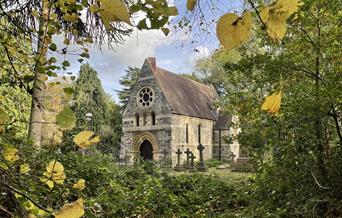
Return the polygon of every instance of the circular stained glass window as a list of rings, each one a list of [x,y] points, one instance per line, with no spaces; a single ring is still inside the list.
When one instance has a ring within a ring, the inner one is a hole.
[[[154,93],[152,89],[153,88],[148,87],[144,87],[138,92],[137,102],[140,107],[146,108],[150,107],[153,103],[154,99]]]

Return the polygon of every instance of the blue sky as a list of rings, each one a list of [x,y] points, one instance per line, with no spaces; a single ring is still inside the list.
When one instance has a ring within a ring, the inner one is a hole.
[[[119,83],[119,79],[125,74],[124,70],[129,66],[141,67],[146,57],[156,57],[158,67],[164,68],[176,73],[193,73],[196,61],[200,58],[208,57],[219,45],[214,32],[209,35],[200,34],[196,36],[194,35],[186,35],[184,30],[175,32],[170,28],[171,31],[168,37],[165,37],[161,30],[157,30],[141,31],[135,30],[131,36],[126,38],[125,43],[110,51],[105,45],[101,51],[90,47],[90,58],[87,60],[90,64],[98,73],[98,75],[106,92],[112,95],[117,102],[117,95],[115,90],[119,90],[122,88]],[[241,11],[242,7],[242,0],[229,0],[225,2],[226,7],[218,6],[219,10],[213,16],[216,20],[221,14],[234,11]],[[77,62],[78,56],[66,56],[65,59],[72,63],[67,71],[77,75],[79,70],[80,64]],[[170,3],[176,5],[180,15],[173,19],[175,24],[180,17],[186,14],[185,0],[177,0]],[[203,5],[202,10],[207,10],[212,5]],[[199,42],[193,44],[190,42],[194,40]],[[213,24],[211,31],[214,31],[215,27]],[[219,4],[224,1],[215,1]],[[211,16],[206,19],[212,19]]]

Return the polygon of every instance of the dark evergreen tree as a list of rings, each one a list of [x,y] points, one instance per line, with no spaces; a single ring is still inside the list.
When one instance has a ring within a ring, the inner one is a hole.
[[[140,69],[136,67],[132,67],[130,66],[125,70],[126,74],[126,75],[122,77],[119,81],[123,88],[122,90],[117,90],[121,106],[125,106],[127,103],[129,99],[132,87],[135,85]]]
[[[107,124],[109,116],[108,109],[105,100],[105,93],[102,87],[101,82],[97,76],[97,72],[88,64],[83,64],[80,69],[78,78],[75,82],[73,95],[72,108],[75,112],[77,117],[77,127],[79,128],[91,130],[95,131],[99,131],[102,126]],[[92,114],[92,120],[88,121],[85,116],[88,112]]]
[[[88,64],[83,64],[80,69],[78,78],[76,80],[73,86],[74,91],[71,106],[76,115],[77,120],[76,123],[76,127],[65,136],[68,137],[72,137],[79,132],[83,130],[89,130],[93,131],[97,134],[100,135],[101,141],[97,148],[106,153],[112,153],[116,155],[119,147],[121,132],[121,116],[119,106],[113,101],[112,97],[104,92],[101,82],[97,76],[97,72]],[[87,120],[86,113],[92,113],[92,120]]]

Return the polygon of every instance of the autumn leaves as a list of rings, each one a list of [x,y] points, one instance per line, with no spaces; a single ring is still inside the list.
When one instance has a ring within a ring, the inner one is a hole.
[[[272,4],[261,7],[260,11],[251,3],[267,33],[270,38],[275,41],[281,41],[285,35],[287,27],[286,22],[288,18],[298,10],[299,0],[277,0]],[[229,51],[230,50],[237,47],[249,39],[250,34],[252,27],[252,16],[250,11],[244,11],[241,17],[233,13],[224,14],[218,21],[216,31],[218,39],[224,48]],[[280,108],[282,95],[282,90],[280,90],[267,97],[262,105],[261,109],[276,116],[278,115]],[[190,0],[188,0],[189,4]]]
[[[226,50],[230,50],[238,46],[244,42],[249,38],[250,32],[252,25],[252,17],[251,12],[247,11],[241,16],[243,17],[238,17],[237,15],[232,13],[228,13],[222,16],[219,20],[217,26],[217,36],[219,40],[222,45]]]
[[[248,40],[252,27],[252,16],[250,11],[244,11],[241,17],[240,17],[233,13],[228,13],[224,15],[219,19],[216,30],[218,39],[222,45],[226,50],[230,50],[240,45],[244,42]],[[260,12],[255,8],[258,17],[265,28],[267,33],[273,40],[277,41],[282,40],[286,32],[286,22],[289,17],[298,10],[298,0],[279,0],[274,3],[270,5],[261,8]]]

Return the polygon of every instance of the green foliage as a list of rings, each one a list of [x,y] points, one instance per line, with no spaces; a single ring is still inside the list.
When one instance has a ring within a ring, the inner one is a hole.
[[[225,164],[227,164],[227,162],[214,159],[210,160],[207,160],[206,163],[207,167],[215,167]]]
[[[16,138],[25,138],[27,133],[30,108],[30,101],[31,97],[27,92],[17,87],[13,87],[7,84],[0,84],[0,108],[6,112],[8,118],[7,123],[4,127],[5,127],[5,134],[10,135]]]
[[[85,156],[78,152],[69,152],[62,154],[55,150],[46,150],[42,149],[32,152],[31,146],[23,146],[19,153],[20,159],[10,166],[9,170],[3,171],[5,182],[11,181],[10,186],[27,195],[43,208],[51,207],[53,211],[57,211],[67,202],[71,202],[82,197],[85,201],[86,217],[128,217],[137,216],[160,217],[192,217],[196,214],[196,217],[223,216],[248,205],[248,199],[240,196],[242,184],[235,184],[222,180],[215,176],[196,174],[173,176],[161,171],[154,163],[150,162],[128,166],[118,167],[110,156],[98,153],[94,149],[91,156]],[[64,173],[66,177],[63,184],[57,184],[51,189],[39,180],[45,170],[46,165],[52,160],[56,160],[64,166]],[[10,203],[17,204],[18,210],[26,200],[22,199],[21,204],[13,195],[13,190],[1,186],[2,191],[7,194],[0,196],[0,204],[12,212],[16,213]],[[35,170],[25,174],[20,174],[13,170],[23,163],[29,164],[30,168]],[[80,179],[85,179],[85,187],[82,191],[71,188]],[[24,180],[12,181],[12,179],[18,177]],[[0,162],[5,162],[1,155]],[[20,209],[25,213],[24,208]]]
[[[120,105],[125,106],[127,103],[130,97],[131,91],[136,82],[140,69],[136,67],[132,67],[130,66],[125,70],[126,74],[119,80],[119,82],[123,87],[121,90],[117,91],[120,101]]]
[[[75,114],[69,107],[65,107],[56,117],[56,121],[59,126],[64,129],[71,129],[75,126],[76,118]]]
[[[254,192],[251,206],[245,211],[247,217],[252,215],[258,217],[338,217],[341,213],[341,187],[334,181],[342,181],[341,173],[334,169],[341,166],[341,158],[334,154],[341,154],[342,139],[340,130],[341,126],[341,93],[339,72],[340,64],[331,61],[339,58],[336,52],[336,40],[341,34],[341,28],[335,28],[333,23],[337,23],[339,19],[336,9],[337,5],[341,6],[340,1],[332,1],[326,4],[323,11],[321,7],[321,1],[304,1],[304,5],[299,12],[296,19],[292,20],[287,28],[288,36],[282,39],[283,43],[279,45],[268,46],[269,38],[262,38],[253,42],[238,50],[240,58],[237,62],[233,62],[229,59],[219,59],[217,54],[205,62],[208,66],[207,71],[199,71],[209,73],[207,78],[218,85],[222,97],[220,103],[223,110],[238,115],[241,132],[238,137],[243,150],[248,150],[248,154],[253,157],[258,167],[255,186],[250,191]],[[279,116],[271,116],[261,110],[261,106],[267,96],[282,89],[282,101]],[[254,32],[258,39],[263,32]],[[203,65],[199,65],[199,69],[203,69]]]
[[[76,127],[71,131],[66,132],[65,140],[71,142],[72,142],[72,137],[83,130],[90,130],[95,132],[100,136],[101,140],[100,144],[96,146],[102,151],[116,155],[118,154],[120,138],[121,138],[121,116],[119,107],[112,99],[112,98],[105,93],[102,87],[101,82],[97,76],[97,72],[88,64],[83,64],[80,69],[79,76],[73,85],[73,94],[71,107],[76,116]],[[92,114],[92,119],[88,121],[85,116],[88,112]],[[69,147],[69,149],[73,147],[72,143]]]

